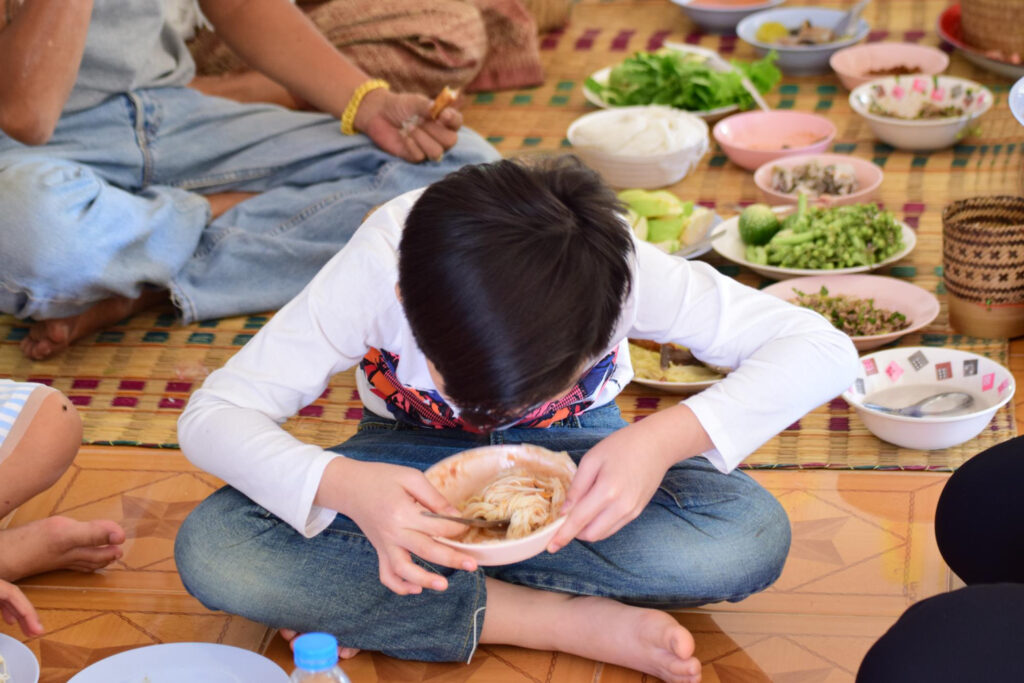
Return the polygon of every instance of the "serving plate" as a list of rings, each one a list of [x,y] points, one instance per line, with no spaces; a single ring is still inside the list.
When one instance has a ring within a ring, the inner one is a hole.
[[[1024,126],[1024,76],[1012,86],[1008,99],[1011,111],[1017,120]]]
[[[781,280],[796,277],[827,274],[831,275],[842,274],[866,273],[897,262],[911,252],[916,244],[916,233],[907,225],[900,221],[904,248],[886,259],[873,265],[826,270],[822,269],[799,269],[752,263],[747,260],[745,254],[746,246],[740,238],[738,224],[740,216],[735,216],[724,221],[717,229],[725,233],[713,243],[712,247],[716,253],[767,278]],[[788,211],[781,215],[787,215]]]
[[[192,642],[188,643],[171,643],[148,646],[125,651],[106,658],[93,664],[72,677],[69,683],[182,683],[287,683],[289,677],[277,664],[255,652],[221,644]]]
[[[697,393],[711,386],[720,381],[722,379],[709,380],[698,382],[668,382],[655,380],[645,379],[634,376],[632,382],[668,393],[675,394],[692,394]]]
[[[701,56],[707,60],[709,68],[719,71],[728,71],[732,68],[715,53],[707,49],[666,40],[663,47],[678,52]],[[685,110],[711,123],[740,110],[736,104],[709,110]],[[609,108],[613,107],[596,93],[592,91],[584,85],[583,92],[585,99],[592,104],[601,108]],[[602,85],[607,84],[613,66],[600,69],[592,74],[591,78]]]
[[[834,275],[830,274],[789,279],[765,287],[762,291],[789,302],[796,297],[795,289],[807,294],[818,293],[823,286],[827,288],[829,296],[846,295],[864,299],[872,299],[877,308],[903,313],[911,324],[907,327],[895,332],[873,335],[850,336],[856,348],[861,351],[873,349],[887,344],[928,325],[936,318],[940,310],[939,301],[933,294],[918,286],[900,279],[884,276],[861,274]]]
[[[940,14],[937,24],[937,31],[941,39],[955,47],[969,61],[982,68],[1006,77],[1015,79],[1024,77],[1024,63],[1016,64],[1006,61],[995,59],[986,55],[981,51],[968,45],[963,41],[961,26],[961,7],[959,3],[949,7]],[[1013,28],[1019,31],[1019,26]]]
[[[38,683],[40,672],[39,664],[34,654],[26,645],[14,638],[0,633],[0,654],[4,658],[7,671],[11,683]]]

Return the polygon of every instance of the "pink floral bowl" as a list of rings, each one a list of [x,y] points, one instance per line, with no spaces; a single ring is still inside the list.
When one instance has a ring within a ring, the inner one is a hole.
[[[827,150],[836,134],[835,125],[827,118],[810,113],[786,110],[753,111],[730,116],[718,122],[713,128],[712,135],[731,161],[746,169],[753,171],[763,164],[784,157],[821,152]]]
[[[551,451],[535,445],[486,446],[457,453],[434,464],[424,473],[430,483],[456,507],[478,494],[489,483],[506,471],[517,469],[541,476],[556,476],[561,478],[567,489],[576,471],[576,465],[567,453]],[[565,517],[561,516],[523,538],[475,543],[466,543],[446,538],[436,538],[440,542],[446,544],[472,557],[482,566],[504,565],[525,560],[544,551],[548,543],[565,521]]]
[[[849,102],[853,110],[864,119],[878,139],[898,149],[913,150],[934,150],[950,147],[970,133],[970,125],[993,105],[993,94],[979,83],[958,77],[940,75],[936,76],[894,76],[873,80],[856,87],[849,95]]]
[[[758,167],[753,176],[755,183],[769,204],[775,205],[796,204],[799,200],[799,193],[785,193],[773,188],[773,177],[775,169],[779,167],[791,169],[817,160],[823,166],[834,164],[845,164],[852,167],[857,183],[858,189],[848,194],[841,195],[823,194],[809,199],[814,203],[827,206],[836,206],[869,202],[876,194],[882,182],[884,175],[882,168],[872,162],[848,155],[834,154],[801,154],[771,161]]]
[[[929,76],[942,73],[949,66],[949,56],[937,48],[909,43],[877,42],[849,47],[834,53],[830,59],[830,65],[846,88],[852,90],[863,83],[885,76],[885,74],[868,74],[872,71],[886,71],[900,66],[915,69],[918,74]]]

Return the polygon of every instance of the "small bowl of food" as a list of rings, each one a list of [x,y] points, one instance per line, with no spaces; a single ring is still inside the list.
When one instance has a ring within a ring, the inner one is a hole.
[[[814,310],[822,315],[837,328],[849,335],[859,351],[870,350],[892,342],[905,335],[924,328],[936,318],[940,310],[939,301],[932,293],[908,282],[891,277],[861,274],[813,276],[789,279],[765,287],[762,291],[800,306]]]
[[[869,31],[869,24],[861,18],[843,35],[836,35],[834,29],[845,15],[845,11],[813,7],[793,8],[778,8],[755,13],[743,19],[738,25],[736,31],[740,38],[754,47],[758,55],[763,55],[774,49],[778,55],[777,66],[785,73],[791,75],[809,75],[827,73],[829,69],[829,60],[836,51],[864,40]]]
[[[851,90],[866,82],[887,76],[921,75],[928,76],[940,74],[949,66],[949,57],[945,52],[933,47],[910,43],[876,42],[849,47],[835,52],[828,62],[846,89]]]
[[[691,394],[699,392],[724,378],[730,370],[706,364],[696,359],[687,348],[673,344],[662,344],[647,340],[638,340],[630,339],[629,343],[630,359],[633,365],[634,375],[633,381],[644,386],[675,394]]]
[[[609,185],[619,188],[636,188],[649,189],[667,186],[679,181],[692,171],[709,149],[709,130],[704,120],[690,113],[669,107],[657,106],[635,106],[592,112],[576,119],[569,127],[567,137],[575,153],[585,163],[598,172]]]
[[[907,150],[936,150],[952,146],[970,131],[970,126],[993,105],[993,95],[989,90],[976,82],[957,77],[940,75],[931,77],[917,76],[895,76],[873,80],[856,87],[849,95],[849,102],[853,110],[865,120],[877,138],[895,148]]]
[[[815,114],[788,110],[754,111],[734,115],[720,121],[713,128],[712,135],[729,159],[741,167],[752,171],[764,164],[783,157],[825,152],[836,135],[836,127],[829,119]]]
[[[726,33],[733,32],[740,20],[751,14],[783,4],[786,0],[672,0],[673,3],[679,6],[689,19],[704,31],[711,33]]]
[[[853,407],[868,430],[882,440],[905,448],[927,450],[949,448],[974,438],[989,424],[996,411],[1011,399],[1015,391],[1015,382],[1011,371],[988,357],[956,349],[929,347],[896,347],[861,356],[858,375],[852,387],[842,394],[842,398]]]
[[[866,202],[873,198],[881,184],[884,174],[882,168],[869,161],[848,155],[832,154],[811,154],[786,157],[763,164],[754,172],[754,181],[769,203],[776,205],[797,203],[802,193],[817,204],[833,206]]]
[[[559,512],[577,466],[567,453],[553,451],[530,444],[481,447],[461,452],[439,461],[424,472],[429,482],[465,517],[489,520],[510,519],[507,528],[497,529],[468,527],[465,533],[455,538],[440,538],[436,540],[471,556],[482,566],[502,565],[522,561],[542,552],[565,519]]]

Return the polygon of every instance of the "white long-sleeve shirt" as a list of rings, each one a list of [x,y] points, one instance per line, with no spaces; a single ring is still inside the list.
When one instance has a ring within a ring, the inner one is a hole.
[[[326,465],[339,454],[297,440],[279,425],[321,395],[333,375],[356,366],[372,346],[400,355],[397,375],[402,384],[420,390],[436,390],[397,296],[398,248],[406,216],[421,190],[397,197],[373,213],[351,239],[302,292],[277,313],[224,367],[212,373],[191,399],[179,422],[179,441],[186,456],[196,465],[216,475],[310,538],[329,526],[336,512],[313,504]],[[771,437],[814,408],[845,390],[854,380],[857,357],[851,340],[818,315],[741,284],[705,264],[670,256],[637,240],[632,288],[607,351],[619,346],[618,367],[596,396],[592,408],[611,402],[632,377],[627,344],[628,337],[683,344],[704,362],[735,369],[726,378],[686,400],[715,447],[704,454],[720,471],[728,472]],[[369,411],[388,416],[384,401],[368,390],[364,375],[357,369],[361,398]]]

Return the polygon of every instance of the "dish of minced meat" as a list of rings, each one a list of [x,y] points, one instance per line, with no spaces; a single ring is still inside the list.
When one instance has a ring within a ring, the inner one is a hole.
[[[865,299],[843,294],[831,295],[824,285],[817,293],[806,293],[794,288],[797,297],[789,301],[800,306],[812,309],[825,317],[838,329],[853,337],[881,335],[899,331],[910,326],[910,322],[903,313],[874,307],[874,299]]]

